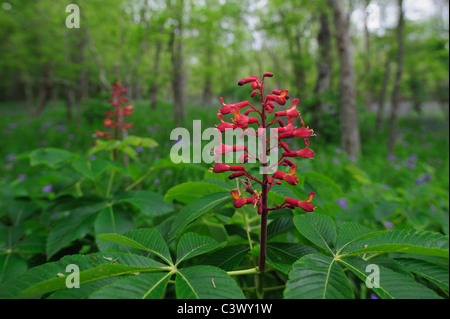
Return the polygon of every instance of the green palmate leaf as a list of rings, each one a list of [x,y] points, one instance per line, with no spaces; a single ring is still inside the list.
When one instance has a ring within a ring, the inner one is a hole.
[[[65,165],[77,155],[73,153],[63,149],[49,148],[41,148],[31,152],[29,155],[30,161],[30,165],[33,166],[43,164],[56,169],[61,167]]]
[[[428,280],[445,291],[449,292],[449,269],[433,263],[428,261],[410,258],[399,258],[395,260],[403,265],[410,271],[415,274]]]
[[[172,274],[171,272],[161,273],[157,273],[142,273],[138,275],[129,275],[121,278],[93,292],[89,297],[91,299],[162,299],[164,295],[167,285]]]
[[[209,194],[221,192],[225,192],[230,191],[229,187],[226,188],[220,185],[210,183],[206,182],[187,182],[176,186],[171,188],[166,194],[164,198],[165,201],[168,202],[175,200],[185,204],[189,203],[199,198]]]
[[[358,257],[351,257],[338,261],[341,263],[362,280],[366,282],[371,280],[374,271],[373,268],[368,268],[369,265],[376,265],[379,270],[379,277],[378,288],[375,287],[371,289],[381,298],[386,299],[433,299],[440,298],[435,292],[420,284],[412,278],[377,264],[376,258],[366,262]]]
[[[92,159],[92,160],[87,157],[79,157],[72,162],[72,167],[77,171],[86,177],[93,180],[103,173],[104,171],[108,169],[109,165],[109,161],[101,158]]]
[[[169,249],[162,236],[156,229],[150,228],[143,229],[139,229],[127,232],[122,235],[116,234],[103,234],[99,235],[99,240],[104,241],[110,241],[118,244],[127,246],[151,252],[158,256],[168,264],[172,265],[172,259],[170,254]]]
[[[22,273],[26,271],[28,267],[26,260],[23,259],[11,253],[0,255],[0,284],[8,279],[13,278]]]
[[[320,189],[322,193],[327,194],[328,198],[335,199],[341,197],[343,194],[343,192],[339,185],[338,185],[331,179],[327,176],[316,172],[306,172],[302,173],[303,178],[304,177],[308,184],[312,185],[316,189]]]
[[[87,153],[89,156],[101,151],[110,151],[118,147],[121,143],[121,141],[111,140],[105,141],[98,139],[95,142],[95,146],[89,149],[88,153]]]
[[[289,213],[285,215],[287,216],[281,216],[270,222],[267,229],[267,238],[269,239],[278,235],[281,234],[285,233],[295,228],[293,221],[292,215],[293,214]]]
[[[336,236],[336,230],[335,225],[332,219],[328,216],[314,213],[308,213],[303,215],[298,215],[294,217],[294,223],[298,231],[311,242],[324,249],[332,252],[331,248],[332,244],[335,240]]]
[[[181,238],[178,244],[177,251],[177,260],[176,265],[183,261],[199,255],[205,253],[212,251],[218,248],[222,247],[227,243],[219,243],[214,239],[208,236],[202,236],[195,233],[185,233]]]
[[[124,253],[115,252],[107,255],[104,253],[98,253],[91,255],[78,255],[66,256],[57,262],[53,262],[32,268],[16,278],[9,280],[0,286],[0,298],[28,298],[59,290],[69,290],[66,285],[66,280],[71,280],[70,276],[73,270],[68,270],[67,266],[72,265],[76,265],[79,269],[80,288],[70,290],[74,291],[77,290],[77,295],[83,295],[85,287],[90,291],[92,286],[86,284],[91,282],[133,273],[167,270],[166,266],[151,259],[145,257]]]
[[[130,145],[136,147],[140,147],[138,146],[149,148],[158,146],[158,143],[154,140],[150,138],[147,138],[135,136],[128,136],[122,141],[121,145]]]
[[[111,242],[103,242],[98,239],[98,235],[106,233],[116,233],[121,234],[136,228],[132,220],[130,213],[126,211],[122,211],[117,208],[108,207],[102,210],[98,215],[95,221],[94,229],[96,236],[96,244],[100,251],[105,251],[114,248],[114,249],[119,247],[119,245]]]
[[[101,203],[93,205],[78,208],[70,211],[70,215],[66,219],[59,222],[56,225],[50,232],[47,238],[46,249],[47,257],[48,259],[64,247],[76,239],[82,238],[90,231],[98,212],[102,210],[105,206],[105,203]]]
[[[352,222],[344,222],[339,229],[339,230],[336,241],[336,250],[339,250],[338,251],[347,244],[356,239],[362,236],[371,232],[372,232],[370,229],[359,224]]]
[[[184,227],[211,210],[217,206],[224,203],[225,201],[230,200],[230,192],[222,192],[220,193],[210,194],[195,200],[184,207],[175,217],[175,219],[169,232],[169,239],[172,239],[182,231]]]
[[[161,195],[153,192],[140,190],[138,191],[132,191],[124,192],[117,194],[114,198],[114,203],[116,204],[125,202],[130,204],[138,209],[143,214],[147,216],[157,216],[164,215],[173,211],[173,205],[170,203],[166,203]]]
[[[336,262],[333,258],[319,254],[308,254],[294,263],[290,272],[284,293],[284,297],[288,299],[353,299],[354,295],[349,281],[341,267]]]
[[[211,266],[195,266],[179,270],[178,271],[176,277],[176,294],[178,299],[245,299],[244,295],[235,282],[226,272],[218,268]]]
[[[449,237],[441,234],[427,231],[411,230],[391,230],[371,233],[360,237],[344,247],[341,252],[342,255],[354,255],[372,253],[379,253],[400,252],[444,257],[448,258],[449,254]]]
[[[317,253],[317,250],[306,245],[301,244],[287,243],[280,243],[272,242],[267,244],[267,252],[266,259],[268,264],[280,271],[288,275],[293,263],[306,254]]]
[[[235,270],[240,263],[243,259],[249,252],[249,245],[232,245],[219,250],[207,255],[207,257],[203,259],[201,263],[208,265],[215,266],[224,270],[229,271]]]

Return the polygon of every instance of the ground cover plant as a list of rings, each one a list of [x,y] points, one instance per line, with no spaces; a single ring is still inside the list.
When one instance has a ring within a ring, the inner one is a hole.
[[[0,72],[5,80],[0,82],[0,299],[225,299],[449,299],[449,177],[448,66],[448,16],[443,16],[446,1],[435,1],[429,6],[437,12],[414,16],[416,3],[396,1],[286,0],[260,1],[184,0],[158,1],[110,0],[108,6],[97,0],[28,2],[10,0],[0,6]]]
[[[306,170],[296,176],[296,170],[303,167],[302,161],[311,160],[316,154],[308,147],[314,131],[306,127],[298,108],[299,99],[293,99],[291,107],[280,110],[289,100],[288,91],[273,90],[271,95],[264,96],[264,80],[271,77],[273,73],[265,73],[260,83],[258,77],[245,78],[239,84],[249,83],[260,98],[261,107],[257,108],[248,102],[223,104],[217,115],[221,122],[217,131],[247,128],[251,122],[257,125],[256,136],[266,127],[277,123],[276,145],[280,147],[279,170],[261,175],[248,162],[253,155],[245,147],[222,144],[211,152],[216,156],[241,150],[240,163],[215,163],[210,171],[188,164],[185,169],[199,171],[203,179],[181,183],[172,187],[163,196],[141,186],[156,171],[185,166],[164,159],[142,170],[131,165],[143,150],[158,147],[156,140],[126,134],[131,125],[123,122],[124,114],[131,116],[132,106],[120,107],[129,101],[120,95],[127,91],[117,83],[112,89],[114,113],[106,111],[105,130],[96,130],[94,145],[83,155],[59,148],[41,148],[16,156],[14,160],[28,161],[30,166],[40,169],[36,176],[20,176],[3,187],[2,197],[9,201],[3,219],[7,224],[2,227],[2,298],[209,298],[366,298],[371,295],[383,298],[444,298],[448,296],[448,237],[440,232],[448,233],[448,220],[443,213],[445,201],[426,197],[427,205],[435,205],[435,209],[428,212],[432,224],[416,229],[409,226],[418,224],[414,217],[410,219],[407,210],[420,210],[421,203],[412,204],[400,212],[401,201],[389,187],[374,187],[363,171],[347,161],[341,169],[355,176],[353,183],[361,186],[359,192],[369,197],[367,201],[351,188],[348,195],[329,177],[320,173]],[[348,218],[348,201],[352,201],[373,220],[369,223],[358,223],[357,218]],[[73,289],[70,264],[80,268],[79,288]],[[307,143],[303,149],[293,151],[286,142],[296,138]],[[425,173],[417,185],[424,188],[431,177]],[[372,278],[371,264],[377,266],[381,279]],[[255,161],[267,167],[261,152]],[[223,120],[228,113],[235,113],[230,122]],[[272,136],[263,134],[263,140],[268,145]],[[227,178],[216,178],[224,172],[232,172]],[[257,113],[261,119],[248,117],[251,112]],[[118,139],[119,128],[126,135]],[[107,133],[108,127],[118,134]]]

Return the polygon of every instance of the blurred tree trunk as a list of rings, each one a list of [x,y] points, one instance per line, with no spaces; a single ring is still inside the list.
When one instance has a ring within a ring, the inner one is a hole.
[[[391,74],[391,62],[389,57],[386,57],[384,79],[382,85],[379,96],[377,115],[376,124],[376,129],[378,132],[382,130],[383,124],[384,113],[385,107],[385,103],[389,82],[389,81]]]
[[[213,49],[211,45],[209,44],[206,49],[206,63],[207,69],[205,75],[204,89],[203,90],[202,99],[203,105],[208,106],[212,104],[213,95],[212,82],[213,84],[212,77],[212,73],[210,69],[213,63]],[[210,44],[213,41],[211,40]]]
[[[172,86],[174,97],[174,124],[177,128],[184,121],[185,111],[185,96],[184,92],[185,88],[184,59],[184,49],[183,36],[184,26],[183,22],[184,0],[176,0],[174,8],[172,0],[171,5],[174,12],[173,18],[175,19],[175,25],[172,30],[171,37],[169,43],[169,48],[171,53],[172,69]]]
[[[34,115],[39,117],[40,116],[41,116],[48,102],[51,97],[54,86],[53,80],[52,77],[52,68],[51,63],[47,62],[44,67],[43,74],[43,80],[39,104],[35,110]]]
[[[323,125],[321,121],[321,115],[324,111],[325,105],[323,98],[323,94],[329,90],[331,83],[332,62],[331,57],[331,34],[327,12],[322,12],[320,16],[320,27],[317,40],[319,49],[318,54],[318,60],[317,64],[318,76],[314,91],[314,94],[316,98],[316,103],[313,114],[312,126],[319,130]]]
[[[152,109],[156,109],[158,103],[159,81],[158,83],[159,78],[160,68],[160,58],[162,50],[162,46],[163,44],[161,39],[159,38],[156,43],[156,48],[153,71],[154,69],[154,75],[153,80],[150,91],[150,104]],[[159,31],[161,35],[164,31],[165,30],[161,27]]]
[[[365,49],[365,74],[364,78],[365,82],[364,105],[365,110],[370,111],[372,102],[372,94],[370,78],[371,68],[371,51],[370,34],[368,25],[369,21],[369,15],[368,8],[372,0],[366,0],[365,7],[365,18],[364,31],[365,37],[364,35]]]
[[[35,99],[32,81],[31,77],[28,71],[27,70],[23,70],[21,74],[21,81],[23,84],[24,90],[24,94],[26,99],[27,113],[32,116],[35,105],[34,107],[34,99]]]
[[[340,86],[340,112],[341,144],[345,151],[350,155],[359,155],[361,147],[359,126],[357,113],[354,68],[352,52],[352,45],[350,37],[348,16],[345,12],[344,5],[342,0],[328,0],[329,4],[332,9],[334,17],[335,30],[338,48],[340,65],[340,74],[339,78]]]
[[[398,45],[397,56],[397,68],[395,78],[394,86],[392,94],[392,99],[391,112],[389,122],[388,152],[388,154],[393,154],[395,149],[396,138],[397,132],[398,118],[400,99],[400,88],[402,77],[403,72],[404,54],[404,21],[403,0],[398,0],[398,5],[399,13],[397,31],[397,41]]]

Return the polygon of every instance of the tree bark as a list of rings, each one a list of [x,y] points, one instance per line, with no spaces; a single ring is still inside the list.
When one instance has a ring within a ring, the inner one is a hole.
[[[48,102],[51,97],[53,89],[52,71],[52,67],[51,66],[48,62],[44,67],[43,73],[44,73],[42,86],[39,104],[34,113],[35,116],[41,116]]]
[[[150,105],[152,109],[156,109],[158,103],[158,99],[159,85],[158,81],[160,70],[160,60],[162,49],[162,44],[163,44],[161,39],[158,39],[156,43],[156,49],[154,63],[154,75],[153,80],[150,91]],[[162,27],[159,32],[161,33],[164,31]]]
[[[171,53],[172,69],[172,86],[174,97],[174,125],[177,127],[181,125],[184,120],[185,114],[185,98],[184,89],[185,91],[184,56],[183,29],[184,27],[183,20],[184,0],[177,0],[174,10],[174,15],[176,22],[176,26],[173,28],[169,45]]]
[[[330,6],[333,12],[336,36],[338,48],[340,65],[340,74],[339,78],[340,88],[340,109],[339,113],[341,130],[341,143],[343,148],[347,154],[357,156],[360,152],[361,146],[357,112],[356,97],[354,74],[354,66],[352,50],[352,43],[351,43],[348,17],[344,10],[344,5],[342,0],[328,0]]]
[[[319,49],[317,66],[318,76],[314,91],[316,99],[316,104],[314,108],[312,123],[313,127],[319,129],[322,127],[321,118],[321,114],[323,113],[325,105],[323,98],[324,93],[329,90],[331,83],[332,60],[331,59],[331,35],[327,13],[322,12],[320,16],[320,27],[317,38]]]
[[[398,0],[399,15],[397,29],[397,41],[398,45],[397,58],[397,68],[392,96],[392,102],[389,126],[388,149],[388,154],[393,154],[395,150],[396,137],[397,133],[397,126],[399,109],[400,99],[400,87],[402,79],[404,58],[404,39],[403,35],[404,31],[404,21],[403,0]]]
[[[370,79],[371,65],[371,51],[370,34],[368,24],[369,14],[367,10],[372,0],[366,0],[365,9],[366,7],[365,17],[364,34],[365,34],[364,38],[365,42],[365,74],[364,78],[365,82],[364,105],[365,110],[370,111],[372,102],[372,95]]]
[[[384,113],[385,107],[385,103],[387,92],[389,81],[391,74],[391,62],[389,58],[389,57],[386,58],[385,67],[385,72],[383,81],[379,97],[377,114],[376,125],[376,129],[378,132],[382,130],[383,124]]]

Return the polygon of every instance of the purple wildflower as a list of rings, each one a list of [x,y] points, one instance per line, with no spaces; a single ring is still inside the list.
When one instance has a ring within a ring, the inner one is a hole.
[[[422,177],[422,178],[424,181],[428,181],[431,180],[431,175],[427,173],[424,173]]]
[[[387,159],[392,162],[396,161],[396,157],[393,155],[389,155],[388,154]]]
[[[135,152],[138,154],[142,152],[143,151],[143,147],[140,146],[136,148]]]
[[[17,178],[17,180],[22,180],[26,179],[27,175],[25,174],[19,174]]]
[[[7,161],[10,162],[14,160],[16,156],[15,154],[9,154],[6,158]]]
[[[49,185],[45,186],[42,190],[43,193],[51,193],[53,189],[52,186],[53,185]]]
[[[418,185],[424,184],[426,182],[422,179],[418,178],[416,180],[415,178],[415,183]]]
[[[370,299],[379,299],[379,298],[376,294],[372,293],[371,292]]]
[[[340,198],[334,201],[344,210],[346,210],[348,208],[347,203],[348,199],[346,198]]]
[[[63,132],[67,130],[66,126],[64,125],[59,125],[55,127],[55,130],[61,132]]]
[[[338,158],[336,156],[335,158],[334,156],[333,161],[334,164],[338,164],[340,162]]]
[[[349,159],[351,162],[355,162],[356,161],[356,157],[354,155],[350,155],[349,158]]]
[[[412,164],[413,163],[417,162],[418,158],[416,154],[411,154],[409,158],[409,160]]]
[[[69,134],[67,138],[69,139],[67,140],[72,140],[76,137],[75,136],[74,134]]]
[[[161,182],[162,181],[158,178],[154,180],[154,185],[159,185]]]
[[[333,151],[335,151],[335,153],[339,154],[343,153],[343,150],[341,148],[337,148]]]
[[[384,225],[387,229],[391,229],[395,226],[394,225],[392,222],[386,221],[385,220]]]
[[[96,155],[91,155],[89,158],[89,160],[93,161],[94,160],[97,158]]]
[[[17,128],[17,124],[15,123],[10,123],[8,126],[9,129],[13,130]]]

